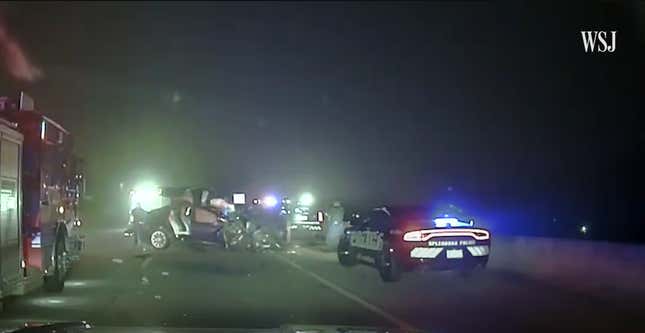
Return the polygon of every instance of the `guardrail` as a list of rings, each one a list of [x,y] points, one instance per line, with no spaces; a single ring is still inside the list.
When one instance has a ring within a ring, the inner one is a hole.
[[[576,290],[600,289],[622,291],[630,293],[636,292],[645,295],[645,245],[624,244],[594,241],[573,240],[533,237],[495,237],[493,241],[489,268],[518,273],[533,278],[543,280]]]

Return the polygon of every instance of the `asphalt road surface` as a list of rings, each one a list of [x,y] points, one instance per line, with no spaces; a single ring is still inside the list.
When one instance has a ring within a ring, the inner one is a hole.
[[[131,241],[123,238],[118,228],[87,229],[87,247],[81,260],[70,273],[63,293],[55,294],[39,291],[8,301],[0,318],[3,328],[25,322],[67,321],[86,320],[98,326],[143,326],[245,328],[274,328],[287,324],[361,325],[412,328],[433,332],[589,332],[635,332],[638,324],[644,324],[645,300],[623,295],[617,295],[611,291],[592,295],[575,293],[551,285],[500,271],[488,270],[466,279],[449,272],[407,274],[399,283],[383,283],[374,269],[364,266],[345,268],[338,264],[334,253],[311,247],[294,248],[295,253],[259,253],[231,252],[220,249],[177,246],[142,259],[133,255]]]

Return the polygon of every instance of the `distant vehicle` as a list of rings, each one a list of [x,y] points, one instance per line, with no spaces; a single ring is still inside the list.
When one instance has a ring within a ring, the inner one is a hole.
[[[0,203],[3,212],[0,218],[0,250],[2,257],[0,273],[3,281],[1,295],[21,294],[39,284],[31,281],[43,281],[46,291],[62,291],[65,277],[73,261],[79,260],[84,243],[84,237],[79,230],[82,223],[79,204],[84,188],[85,180],[82,171],[82,161],[72,154],[72,140],[69,132],[59,124],[36,110],[32,99],[22,92],[19,98],[0,97],[0,178]]]
[[[487,230],[473,227],[473,221],[461,221],[456,218],[443,216],[434,219],[427,216],[427,212],[422,209],[401,207],[397,208],[375,208],[364,220],[354,221],[352,226],[346,229],[344,235],[339,244],[337,253],[339,262],[344,266],[352,266],[362,261],[369,261],[375,265],[384,281],[399,281],[402,273],[420,266],[438,270],[457,270],[466,276],[478,267],[486,267],[490,250],[490,234]]]
[[[283,200],[283,205],[281,209],[282,214],[285,214],[287,219],[287,243],[294,240],[305,241],[320,241],[324,240],[324,234],[323,232],[325,219],[323,210],[316,210],[314,207],[315,200],[312,194],[306,192],[301,195],[297,201],[293,203],[289,200]]]

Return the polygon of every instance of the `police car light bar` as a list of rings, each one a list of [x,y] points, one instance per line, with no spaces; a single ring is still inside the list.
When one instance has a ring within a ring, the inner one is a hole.
[[[421,230],[411,231],[404,234],[403,239],[405,241],[415,242],[420,241],[427,241],[435,237],[471,237],[477,240],[487,240],[491,237],[488,231],[483,229],[432,229],[430,230]]]
[[[468,222],[461,221],[456,218],[452,217],[440,217],[433,219],[433,221],[436,227],[440,228],[453,227],[468,227],[473,225],[473,221],[472,220]]]

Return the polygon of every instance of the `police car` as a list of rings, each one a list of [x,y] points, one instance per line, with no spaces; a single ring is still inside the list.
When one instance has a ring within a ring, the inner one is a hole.
[[[352,266],[362,261],[372,262],[379,271],[381,278],[385,281],[398,281],[403,271],[408,271],[420,266],[438,270],[457,270],[466,276],[477,267],[485,267],[488,261],[490,249],[490,234],[487,230],[473,227],[472,220],[467,222],[448,216],[432,218],[423,209],[413,208],[389,208],[383,207],[372,210],[365,219],[347,228],[339,244],[337,253],[340,264],[344,266]]]

